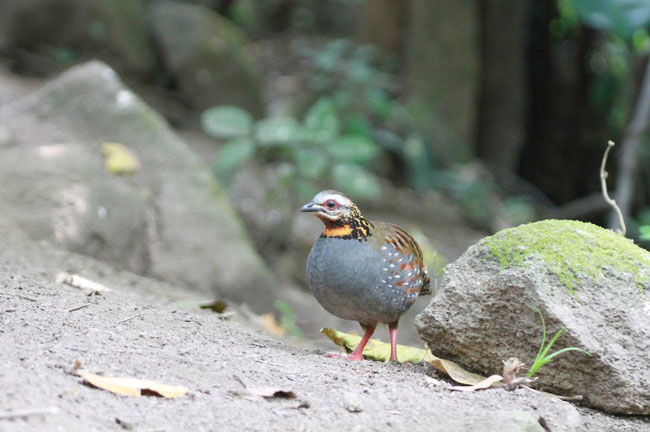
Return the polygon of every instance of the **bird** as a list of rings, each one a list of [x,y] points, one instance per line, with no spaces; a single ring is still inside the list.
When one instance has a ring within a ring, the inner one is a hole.
[[[391,223],[369,221],[361,213],[357,205],[341,192],[334,190],[325,190],[316,194],[312,200],[300,208],[301,212],[312,213],[323,222],[325,227],[313,246],[307,260],[306,271],[309,288],[317,300],[328,312],[343,319],[357,321],[365,332],[361,340],[347,359],[353,361],[363,360],[363,350],[379,323],[388,324],[391,349],[389,361],[397,361],[397,346],[398,322],[402,314],[408,310],[419,295],[431,294],[430,281],[420,248],[414,238],[403,229]]]

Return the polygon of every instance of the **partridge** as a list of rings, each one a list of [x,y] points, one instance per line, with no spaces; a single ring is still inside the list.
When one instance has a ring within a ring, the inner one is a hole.
[[[363,217],[355,203],[341,193],[333,190],[326,190],[317,194],[312,201],[301,207],[301,212],[311,212],[324,223],[325,228],[311,250],[307,263],[307,278],[310,289],[320,304],[328,311],[338,317],[359,322],[365,332],[359,344],[347,358],[351,360],[363,360],[362,354],[365,346],[379,323],[388,323],[391,347],[390,361],[397,361],[396,350],[399,318],[415,301],[418,295],[431,294],[429,280],[420,248],[412,236],[398,226],[389,223],[368,221]]]

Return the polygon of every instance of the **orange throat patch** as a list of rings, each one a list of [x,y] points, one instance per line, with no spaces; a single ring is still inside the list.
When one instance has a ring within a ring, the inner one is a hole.
[[[326,237],[347,237],[347,238],[351,237],[353,233],[353,228],[349,225],[345,225],[341,226],[326,226],[325,230],[322,232],[321,236]]]

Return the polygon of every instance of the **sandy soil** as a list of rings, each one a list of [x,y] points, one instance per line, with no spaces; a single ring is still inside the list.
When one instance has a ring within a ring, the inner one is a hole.
[[[0,259],[0,431],[73,431],[134,430],[138,431],[279,430],[495,430],[524,430],[511,417],[526,413],[535,420],[541,418],[551,431],[578,430],[650,431],[650,419],[613,417],[524,390],[512,392],[493,390],[469,394],[449,391],[450,384],[427,365],[395,365],[367,361],[354,363],[324,356],[322,351],[293,345],[226,320],[214,312],[179,309],[177,300],[185,295],[174,287],[115,270],[91,259],[51,249],[47,244],[33,244],[11,230],[0,230],[4,243]],[[85,385],[70,371],[77,360],[85,370],[112,376],[127,376],[152,379],[189,388],[187,396],[176,399],[120,396]],[[90,297],[86,291],[53,282],[58,269],[77,272],[117,290]],[[296,399],[265,399],[247,394],[251,387],[269,386],[295,393]],[[1,416],[15,410],[56,407],[59,412],[9,419]]]

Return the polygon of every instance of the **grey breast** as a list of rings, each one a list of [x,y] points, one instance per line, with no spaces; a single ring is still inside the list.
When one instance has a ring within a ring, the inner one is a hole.
[[[383,257],[370,243],[353,239],[321,238],[313,246],[307,262],[307,278],[312,293],[323,307],[331,313],[339,317],[368,324],[397,322],[400,315],[411,305],[403,290],[391,284],[388,278]]]

